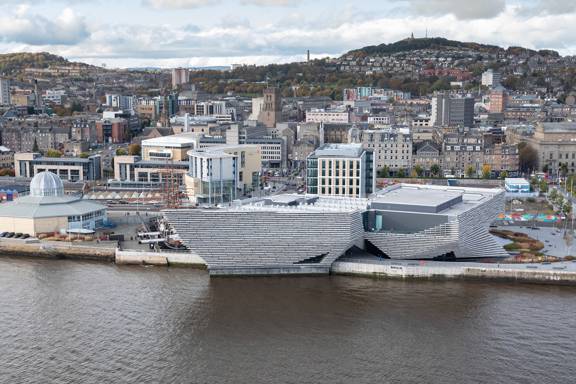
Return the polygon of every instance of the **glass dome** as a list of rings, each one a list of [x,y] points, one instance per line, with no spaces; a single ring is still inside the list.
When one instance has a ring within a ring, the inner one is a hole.
[[[55,196],[64,196],[64,188],[62,180],[58,176],[50,172],[46,171],[38,173],[34,176],[30,184],[30,196],[38,197]]]

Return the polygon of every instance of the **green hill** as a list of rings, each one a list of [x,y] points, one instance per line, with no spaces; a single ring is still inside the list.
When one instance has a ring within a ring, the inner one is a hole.
[[[517,47],[510,47],[506,49],[497,46],[472,42],[461,42],[437,37],[435,38],[409,38],[388,44],[383,44],[372,46],[368,46],[348,52],[346,55],[362,56],[383,55],[427,49],[442,50],[450,48],[459,48],[472,50],[481,53],[508,53],[516,55],[522,53],[527,53],[531,55],[539,54],[543,56],[559,56],[558,52],[549,50],[545,50],[537,51],[525,48]]]
[[[392,54],[402,52],[407,52],[425,49],[436,49],[441,50],[445,48],[463,48],[486,52],[496,52],[504,49],[497,46],[468,42],[455,41],[436,37],[438,38],[408,38],[392,43],[365,47],[351,51],[347,54],[359,55],[357,54],[373,55]]]
[[[86,64],[71,62],[63,57],[44,52],[36,53],[25,53],[18,53],[0,54],[0,73],[9,74],[19,72],[26,68],[48,68],[52,66],[57,66],[74,65],[84,67],[92,67]]]

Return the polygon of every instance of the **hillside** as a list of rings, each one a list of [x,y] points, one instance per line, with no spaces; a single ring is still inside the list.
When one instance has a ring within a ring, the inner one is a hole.
[[[18,53],[0,54],[0,73],[5,74],[10,74],[21,71],[25,68],[47,68],[53,66],[63,66],[72,65],[89,68],[90,66],[86,64],[71,62],[63,57],[44,52],[36,53],[29,53],[26,52],[22,53]]]
[[[420,50],[428,49],[441,51],[451,49],[461,49],[475,51],[479,53],[489,53],[493,54],[502,53],[518,54],[522,52],[526,52],[530,54],[539,54],[545,56],[560,56],[556,51],[547,50],[537,51],[525,48],[517,47],[512,47],[505,49],[497,46],[472,42],[462,42],[437,37],[435,38],[409,38],[388,44],[382,44],[374,46],[368,46],[348,52],[344,56],[348,55],[359,56],[387,55],[404,52],[410,52]]]

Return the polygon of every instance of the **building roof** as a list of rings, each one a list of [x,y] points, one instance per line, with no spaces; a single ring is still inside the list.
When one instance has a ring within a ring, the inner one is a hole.
[[[64,193],[64,188],[62,180],[55,174],[46,171],[36,174],[30,183],[30,195],[18,198],[17,200],[0,205],[0,217],[28,218],[66,217],[70,216],[83,215],[88,213],[105,209],[105,207],[99,204],[82,200],[81,196],[66,196]]]
[[[64,196],[64,188],[62,180],[58,176],[51,172],[46,171],[38,173],[34,176],[30,183],[30,196],[36,197],[59,196]]]
[[[226,158],[231,158],[238,157],[232,154],[229,154],[220,149],[204,148],[206,149],[191,150],[187,152],[187,155],[190,156],[205,158],[211,159]]]
[[[66,217],[84,215],[89,213],[107,209],[103,205],[87,200],[82,200],[80,196],[59,196],[45,197],[25,196],[19,198],[12,202],[8,202],[0,205],[0,217],[26,218],[30,219],[35,218]]]
[[[182,134],[178,135],[174,135],[164,136],[148,139],[142,140],[141,146],[160,146],[183,147],[188,147],[198,141],[197,135],[193,134]]]
[[[379,209],[420,212],[437,213],[461,202],[462,198],[463,192],[459,190],[437,189],[422,188],[404,185],[384,190],[373,200],[373,207]]]
[[[336,157],[340,158],[344,157],[349,158],[357,158],[361,156],[364,151],[362,144],[325,144],[320,147],[313,152],[312,157]]]
[[[89,158],[71,157],[47,157],[45,156],[37,157],[32,160],[33,162],[50,163],[64,163],[68,162],[83,163],[88,163],[90,162],[90,158],[97,157],[102,157],[99,155],[94,155]]]
[[[551,133],[576,133],[576,122],[542,122],[541,125],[544,132]]]
[[[522,178],[505,178],[505,182],[506,184],[521,185],[530,185],[530,184],[526,179]]]

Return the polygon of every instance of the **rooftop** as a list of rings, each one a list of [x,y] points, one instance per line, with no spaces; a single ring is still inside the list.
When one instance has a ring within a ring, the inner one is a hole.
[[[325,144],[315,150],[312,156],[319,157],[336,157],[340,158],[344,157],[355,158],[360,157],[364,151],[362,144]]]
[[[576,133],[576,122],[542,122],[541,125],[544,132],[555,133]]]
[[[459,190],[441,190],[408,186],[402,185],[401,187],[385,189],[373,199],[373,207],[378,209],[421,211],[436,213],[458,203],[462,202],[462,198],[463,192]]]
[[[176,135],[163,136],[155,138],[142,140],[142,146],[161,146],[184,147],[188,147],[198,141],[197,135],[193,134],[180,134]]]

